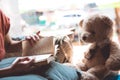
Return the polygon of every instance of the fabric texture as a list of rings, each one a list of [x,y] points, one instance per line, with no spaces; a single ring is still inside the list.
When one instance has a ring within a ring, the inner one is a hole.
[[[0,62],[0,70],[2,68],[9,67],[16,58],[17,57],[14,57],[10,58],[2,59]]]
[[[80,72],[76,71],[76,69],[66,66],[57,62],[51,61],[53,62],[51,62],[47,65],[42,66],[38,69],[32,73],[23,75],[17,76],[6,77],[0,78],[0,80],[78,80],[79,76],[78,74],[80,74]],[[11,58],[3,59],[0,63],[0,68],[2,68],[10,66],[12,63],[16,58],[17,57],[15,57]]]
[[[104,77],[106,78],[102,80],[120,80],[120,74],[116,75],[118,74],[114,75],[110,75],[106,77]]]
[[[81,73],[79,72],[75,69],[64,65],[60,63],[52,61],[53,62],[49,62],[51,63],[46,67],[49,67],[45,69],[44,77],[45,77],[50,80],[78,80],[81,75],[78,75]],[[43,68],[45,68],[44,66]]]
[[[3,35],[0,33],[0,60],[4,58],[5,54],[4,43],[3,39]]]
[[[1,80],[49,80],[39,75],[31,74],[28,75],[18,76],[6,77],[0,79]]]
[[[7,33],[8,33],[10,25],[10,21],[8,17],[6,17],[4,13],[0,10],[0,61],[5,55],[4,42],[4,38]]]
[[[81,80],[79,79],[81,75],[80,71],[77,71],[76,69],[69,67],[57,62],[52,61],[51,63],[50,61],[50,64],[43,66],[42,66],[33,73],[28,74],[19,76],[15,76],[7,77],[0,78],[0,80]],[[13,58],[9,58],[3,59],[0,63],[0,68],[2,68],[10,66],[15,59],[17,58],[15,57],[11,57]],[[120,80],[120,75],[109,75],[111,76],[107,76],[104,80]]]

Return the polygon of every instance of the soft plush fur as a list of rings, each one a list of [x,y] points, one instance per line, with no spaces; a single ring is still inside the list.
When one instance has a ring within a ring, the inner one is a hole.
[[[97,14],[93,14],[95,15],[92,15],[85,19],[81,21],[80,22],[80,26],[82,27],[83,31],[81,34],[81,41],[91,44],[90,48],[86,51],[84,55],[84,59],[81,61],[84,63],[77,65],[82,71],[84,71],[81,78],[83,80],[104,80],[102,79],[112,71],[116,71],[120,69],[120,50],[117,44],[113,41],[112,40],[113,27],[113,23],[111,19],[108,17],[104,15]]]
[[[57,37],[55,41],[55,45],[57,45],[56,58],[57,61],[61,63],[66,63],[67,62],[71,63],[72,62],[73,50],[72,42],[68,36],[64,36],[62,37],[57,38],[59,37]]]

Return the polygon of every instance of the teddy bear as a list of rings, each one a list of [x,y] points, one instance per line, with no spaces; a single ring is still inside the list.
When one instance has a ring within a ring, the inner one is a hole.
[[[72,40],[68,37],[70,36],[59,36],[61,37],[57,37],[55,40],[55,45],[57,46],[56,51],[56,55],[55,53],[56,59],[56,61],[60,63],[72,63],[73,49]]]
[[[77,64],[77,68],[78,68],[83,72],[81,78],[81,80],[104,80],[106,76],[107,76],[113,73],[117,73],[120,68],[120,52],[119,45],[112,39],[113,35],[113,22],[108,16],[101,14],[94,14],[90,15],[86,18],[82,20],[81,20],[79,24],[82,29],[82,31],[80,35],[80,41],[82,41],[87,44],[90,44],[90,46],[86,51],[84,54],[84,58],[82,59],[82,63]]]

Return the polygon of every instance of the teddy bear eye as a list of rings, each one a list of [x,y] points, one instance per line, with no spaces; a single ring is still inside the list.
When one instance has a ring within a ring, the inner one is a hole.
[[[91,31],[91,34],[95,35],[95,31]]]

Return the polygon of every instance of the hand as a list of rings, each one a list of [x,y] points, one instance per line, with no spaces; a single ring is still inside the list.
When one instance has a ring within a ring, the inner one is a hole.
[[[13,70],[14,74],[17,74],[23,72],[28,72],[32,70],[33,68],[34,63],[34,59],[31,59],[27,57],[23,57],[25,58],[17,58],[13,64],[12,65],[11,69]]]
[[[27,39],[30,43],[32,45],[38,41],[41,40],[39,39],[43,37],[39,35],[40,33],[40,31],[37,32],[37,33],[26,37],[26,41]]]

